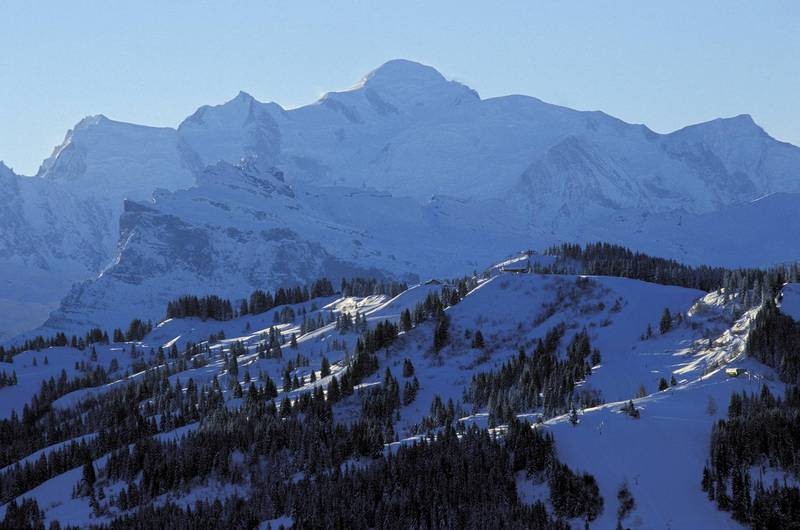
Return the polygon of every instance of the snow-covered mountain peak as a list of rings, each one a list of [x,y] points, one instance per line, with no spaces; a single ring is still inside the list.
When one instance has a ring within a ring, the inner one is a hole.
[[[263,108],[267,108],[271,107],[275,110],[283,110],[275,103],[264,103],[259,101],[249,93],[240,90],[238,94],[229,100],[219,105],[204,105],[198,108],[193,114],[188,117],[179,125],[178,130],[180,131],[195,125],[205,125],[209,120],[213,123],[217,121],[221,121],[227,118],[236,118],[243,119]]]
[[[750,114],[740,114],[735,116],[726,118],[716,118],[709,121],[691,125],[680,129],[666,136],[669,137],[695,137],[699,139],[704,137],[715,136],[730,136],[734,138],[754,138],[762,136],[766,139],[770,137],[754,120]]]
[[[176,189],[193,185],[194,178],[184,159],[180,149],[176,130],[171,128],[147,126],[111,120],[102,115],[86,117],[68,132],[63,143],[54,149],[53,154],[41,164],[37,176],[50,180],[78,185],[74,189],[77,194],[98,196],[110,201],[109,207],[117,209],[121,208],[121,199],[125,197],[137,199],[147,198],[155,187]]]
[[[718,118],[709,122],[715,131],[722,135],[728,135],[734,138],[751,140],[760,138],[767,139],[771,139],[767,132],[754,120],[750,114],[740,114],[736,116],[727,118]]]
[[[231,101],[244,102],[251,103],[249,102],[257,101],[252,95],[244,91],[240,90],[236,96]]]
[[[403,59],[393,59],[373,70],[369,73],[360,81],[359,86],[370,86],[376,88],[383,85],[390,84],[413,84],[433,86],[434,85],[447,83],[447,81],[441,73],[433,67],[412,61]]]
[[[479,101],[480,99],[476,91],[460,83],[448,80],[433,67],[405,59],[395,59],[387,62],[369,73],[350,89],[344,92],[334,92],[325,94],[319,103],[329,102],[352,93],[363,94],[373,106],[384,106],[386,102],[396,107],[410,109],[424,107],[428,109],[444,105],[458,104],[464,101]]]
[[[84,129],[94,126],[111,123],[112,121],[102,114],[98,114],[96,115],[90,115],[85,117],[76,124],[73,129],[73,132]],[[121,121],[116,123],[122,123]]]
[[[254,156],[273,158],[277,156],[280,146],[280,130],[274,116],[281,116],[284,111],[280,106],[274,103],[262,103],[246,92],[241,91],[234,98],[220,105],[200,107],[195,113],[182,122],[177,130],[182,142],[198,156],[201,167],[212,165],[221,160],[235,163],[245,157]]]
[[[743,113],[730,118],[720,118],[721,120],[733,123],[739,123],[752,125],[757,126],[756,122],[754,120],[751,115],[747,113]]]

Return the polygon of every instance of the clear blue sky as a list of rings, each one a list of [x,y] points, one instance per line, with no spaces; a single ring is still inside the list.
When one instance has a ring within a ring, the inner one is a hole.
[[[86,115],[101,113],[113,119],[173,127],[200,105],[222,103],[243,89],[263,101],[273,100],[288,108],[311,102],[324,92],[348,87],[368,71],[390,59],[400,57],[421,61],[478,90],[482,97],[521,93],[578,109],[603,110],[630,122],[644,123],[661,133],[713,117],[750,113],[774,137],[800,145],[800,3],[793,1],[687,1],[660,2],[626,1],[427,1],[379,2],[324,1],[169,1],[1,0],[0,5],[0,158],[21,173],[31,174],[72,125]]]

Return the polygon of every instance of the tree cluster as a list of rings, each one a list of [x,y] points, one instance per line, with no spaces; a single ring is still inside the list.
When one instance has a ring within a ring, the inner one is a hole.
[[[782,381],[795,385],[800,385],[800,323],[781,312],[772,298],[767,298],[763,303],[762,308],[756,316],[748,336],[747,347],[748,354],[776,370]]]
[[[747,308],[760,303],[763,291],[775,292],[774,285],[781,285],[787,281],[796,281],[800,275],[800,264],[791,264],[770,269],[728,269],[720,267],[700,266],[696,267],[685,265],[674,260],[655,257],[614,244],[598,242],[581,245],[568,243],[548,248],[545,253],[559,258],[553,266],[536,266],[537,272],[583,274],[613,276],[636,279],[654,283],[692,288],[708,291],[724,288],[729,293],[737,292],[743,295],[743,307]]]
[[[701,486],[721,510],[730,511],[735,519],[754,528],[792,528],[800,519],[800,489],[795,485],[775,481],[766,485],[762,479],[751,477],[758,466],[783,469],[793,474],[796,480],[800,478],[800,430],[797,425],[800,414],[800,389],[789,386],[783,399],[773,396],[765,384],[759,395],[733,394],[730,400],[727,419],[719,421],[712,429],[709,461],[703,471]]]
[[[389,281],[380,280],[375,278],[366,278],[359,277],[350,279],[342,279],[340,292],[344,296],[364,297],[375,295],[386,295],[393,298],[408,289],[407,284],[403,282]]]
[[[559,347],[566,328],[561,324],[549,329],[543,339],[539,339],[531,356],[521,348],[518,355],[502,365],[497,371],[485,372],[473,376],[471,383],[465,394],[465,400],[479,408],[488,406],[492,424],[499,424],[510,420],[517,412],[541,408],[547,417],[568,411],[573,405],[592,406],[599,404],[599,397],[588,393],[578,395],[574,392],[575,384],[591,374],[590,356],[599,361],[599,353],[591,345],[588,333],[584,330],[575,334],[566,348],[566,355],[563,360],[559,355]]]

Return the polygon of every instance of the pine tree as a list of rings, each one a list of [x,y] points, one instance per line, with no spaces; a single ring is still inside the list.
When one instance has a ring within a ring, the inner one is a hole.
[[[411,314],[410,310],[407,308],[402,311],[401,316],[400,323],[400,327],[402,331],[406,332],[410,331],[413,327]]]
[[[578,413],[575,407],[573,407],[570,412],[569,415],[569,420],[572,425],[575,426],[579,423],[579,420]]]
[[[288,397],[284,397],[281,403],[280,412],[280,417],[287,417],[291,415],[292,410],[292,406],[291,402]]]
[[[437,322],[434,334],[434,340],[433,347],[434,351],[438,353],[446,344],[449,338],[449,317],[443,313]]]
[[[706,464],[703,469],[701,484],[701,488],[703,492],[708,492],[712,482],[711,476],[710,472],[708,468],[708,464]]]
[[[475,333],[472,343],[472,347],[478,349],[482,349],[485,347],[485,343],[484,338],[481,331],[477,330]]]
[[[413,376],[415,372],[414,367],[410,360],[411,359],[406,358],[405,360],[404,358],[403,373],[403,377],[406,378]]]
[[[664,334],[670,331],[672,327],[672,316],[669,310],[669,308],[665,308],[662,314],[659,326],[660,333]]]
[[[337,377],[332,377],[328,385],[327,392],[327,398],[329,402],[334,403],[340,399],[341,395],[339,382]]]
[[[623,406],[621,410],[630,416],[637,419],[640,417],[640,412],[635,406],[632,400],[629,400],[629,402]]]
[[[329,376],[331,373],[330,364],[327,357],[323,356],[321,364],[320,377],[324,378],[325,377]]]
[[[628,487],[627,483],[623,483],[620,487],[618,491],[617,497],[619,504],[617,512],[618,520],[621,525],[621,521],[626,518],[635,507],[635,501]]]
[[[592,351],[591,358],[591,364],[594,368],[594,366],[598,366],[601,362],[601,356],[600,352],[598,348],[594,348]]]
[[[96,475],[94,467],[91,459],[88,459],[83,466],[82,477],[83,482],[86,484],[87,490],[87,495],[91,492],[96,481]]]

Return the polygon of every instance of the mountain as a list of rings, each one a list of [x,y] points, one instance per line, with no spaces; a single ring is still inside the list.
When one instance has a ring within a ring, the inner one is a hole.
[[[0,309],[10,317],[0,319],[0,336],[31,328],[41,323],[69,290],[73,283],[94,277],[114,259],[119,239],[119,221],[125,198],[147,199],[156,188],[173,189],[192,186],[194,175],[182,152],[176,130],[153,128],[112,121],[102,116],[93,116],[83,120],[67,133],[64,141],[43,163],[36,177],[19,176],[3,165],[0,169],[0,196],[6,206],[0,213],[0,275],[5,279],[0,285]]]
[[[506,231],[501,219],[491,220],[491,209],[499,204],[472,205],[470,214],[483,207],[485,214],[473,220],[463,214],[463,203],[443,198],[422,206],[412,199],[394,197],[383,192],[286,183],[283,172],[256,159],[249,159],[235,166],[223,161],[205,169],[191,189],[172,192],[157,192],[149,203],[127,201],[120,220],[121,242],[116,261],[98,278],[77,284],[45,324],[52,329],[79,329],[96,326],[126,326],[131,319],[142,316],[162,318],[166,301],[180,294],[201,290],[237,299],[264,285],[294,285],[325,276],[335,281],[356,276],[419,280],[418,270],[427,277],[448,275],[452,270],[467,271],[479,268],[495,253],[524,245],[527,237],[520,231]],[[477,237],[487,237],[487,243],[472,254],[463,253]]]
[[[520,95],[483,99],[471,88],[445,78],[432,67],[397,59],[377,68],[348,90],[328,93],[313,104],[288,110],[241,93],[222,105],[201,107],[175,129],[138,126],[93,116],[77,124],[34,177],[22,177],[4,168],[1,192],[9,206],[0,236],[0,272],[12,279],[0,286],[0,303],[23,316],[19,322],[2,322],[0,332],[9,335],[42,322],[45,312],[58,308],[46,324],[49,330],[120,323],[111,310],[124,297],[144,316],[157,318],[166,298],[202,287],[241,297],[251,288],[284,280],[307,281],[320,272],[371,270],[382,276],[433,277],[482,269],[497,255],[569,241],[608,240],[688,262],[735,266],[759,266],[798,259],[798,231],[785,228],[800,197],[800,148],[774,140],[746,115],[694,125],[668,134],[658,134],[642,125],[631,125],[601,112],[576,111]],[[276,185],[273,175],[280,173],[292,195],[264,192],[252,179]],[[182,259],[195,247],[180,247],[187,233],[210,258]],[[259,233],[276,229],[291,236],[265,240]],[[248,174],[256,165],[264,174]]]

